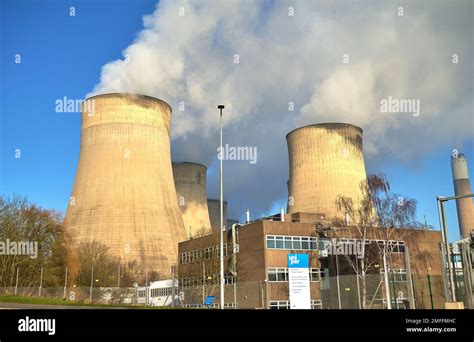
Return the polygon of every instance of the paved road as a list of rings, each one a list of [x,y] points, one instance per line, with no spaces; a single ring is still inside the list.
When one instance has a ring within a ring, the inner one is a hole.
[[[64,305],[59,305],[37,304],[14,303],[8,302],[0,302],[0,310],[19,309],[126,309],[128,308],[114,307],[89,306]]]

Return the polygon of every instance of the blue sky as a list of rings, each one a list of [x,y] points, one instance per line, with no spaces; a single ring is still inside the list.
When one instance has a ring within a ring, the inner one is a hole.
[[[2,1],[0,6],[1,44],[1,77],[0,90],[1,128],[0,193],[25,195],[32,201],[46,208],[55,208],[64,212],[73,185],[79,150],[80,132],[80,113],[55,113],[55,101],[64,97],[73,98],[83,98],[99,81],[102,66],[111,61],[122,57],[122,51],[134,41],[138,32],[143,28],[142,15],[154,12],[155,1]],[[472,176],[474,168],[474,141],[472,133],[470,139],[444,139],[436,148],[418,156],[415,162],[405,163],[388,158],[383,162],[368,162],[368,172],[386,174],[394,191],[418,200],[418,210],[420,222],[426,214],[428,223],[438,227],[435,195],[453,195],[450,164],[450,153],[457,144],[466,155]],[[278,194],[273,197],[274,203],[256,211],[255,215],[278,211],[284,201],[286,183],[275,185]],[[458,239],[457,219],[454,202],[446,205],[450,239]],[[15,64],[15,54],[21,54],[21,64]],[[75,5],[76,15],[71,17],[68,10]],[[21,149],[21,158],[15,158],[15,149]],[[217,177],[211,165],[208,176]],[[244,215],[240,207],[233,216]],[[432,135],[433,142],[437,142],[438,136]],[[234,201],[242,201],[241,197],[236,196]],[[430,144],[426,140],[419,144]],[[229,200],[234,199],[231,192]],[[174,144],[180,144],[179,138]],[[472,126],[472,121],[465,124]]]

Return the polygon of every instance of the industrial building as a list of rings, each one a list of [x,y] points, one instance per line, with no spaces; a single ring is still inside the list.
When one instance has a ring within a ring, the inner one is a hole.
[[[441,232],[424,229],[390,228],[371,226],[366,228],[366,235],[361,236],[359,230],[348,221],[346,215],[337,210],[335,201],[340,196],[351,198],[357,207],[362,193],[361,185],[367,179],[364,162],[362,143],[362,128],[342,123],[330,123],[305,126],[291,131],[287,136],[289,158],[288,211],[251,222],[247,213],[247,222],[242,225],[236,224],[227,227],[224,240],[225,286],[225,307],[286,309],[290,307],[288,256],[295,253],[308,255],[308,267],[310,283],[310,307],[314,309],[333,308],[441,308],[444,304],[442,269],[443,265],[440,250]],[[206,236],[181,242],[179,246],[179,284],[185,306],[201,306],[207,296],[219,297],[219,231]],[[365,246],[361,257],[346,251],[361,245]],[[339,256],[339,246],[344,252]]]
[[[363,306],[367,308],[386,308],[383,263],[379,256],[374,258],[373,264],[365,276],[366,287],[365,305],[361,281],[347,259],[358,260],[350,256],[327,253],[324,249],[323,241],[335,239],[342,244],[349,244],[360,240],[356,228],[350,226],[340,229],[320,230],[326,224],[321,215],[308,214],[285,214],[283,221],[279,215],[236,226],[234,234],[228,230],[225,235],[225,307],[250,308],[289,308],[287,254],[292,253],[305,253],[309,255],[310,267],[311,306],[315,309],[328,308],[358,309]],[[390,243],[391,248],[389,255],[390,288],[393,307],[406,308],[412,298],[415,308],[442,308],[444,304],[440,247],[441,236],[439,231],[411,229],[397,229],[388,242],[382,228],[372,228],[366,237],[376,251],[379,244]],[[219,237],[217,233],[181,242],[179,246],[179,284],[185,306],[202,306],[205,297],[210,295],[219,297]],[[411,287],[409,280],[411,274]]]
[[[173,176],[178,198],[178,202],[180,207],[187,236],[189,238],[196,236],[205,235],[212,232],[207,203],[206,180],[207,167],[201,164],[185,162],[173,163]]]
[[[94,112],[83,111],[80,152],[75,181],[65,218],[64,225],[71,234],[77,247],[82,242],[97,241],[109,247],[112,254],[121,257],[123,261],[136,260],[143,270],[155,271],[164,276],[169,275],[171,267],[176,264],[178,253],[178,242],[186,240],[186,233],[174,183],[170,151],[170,133],[171,107],[163,101],[149,96],[124,94],[106,94],[91,97],[86,101],[94,101]]]

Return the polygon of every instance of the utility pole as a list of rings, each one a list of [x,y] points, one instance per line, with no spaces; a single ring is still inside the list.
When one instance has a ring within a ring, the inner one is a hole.
[[[223,150],[223,123],[222,110],[225,108],[224,105],[218,105],[218,109],[220,110],[220,308],[224,310],[224,253],[223,232],[224,228],[223,215],[223,157],[224,159]]]

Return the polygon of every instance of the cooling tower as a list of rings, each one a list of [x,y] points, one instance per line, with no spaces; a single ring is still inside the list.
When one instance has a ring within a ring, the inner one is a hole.
[[[208,234],[212,232],[207,203],[206,180],[207,167],[201,164],[186,162],[180,163],[173,163],[173,173],[174,181],[178,197],[178,201],[181,210],[185,228],[188,238],[196,236],[200,236]]]
[[[287,134],[287,140],[289,156],[289,180],[288,185],[289,197],[288,214],[300,212],[323,214],[329,219],[335,218],[344,219],[344,213],[338,212],[334,203],[338,195],[349,197],[356,201],[360,199],[361,193],[360,186],[361,182],[366,180],[366,175],[362,144],[362,129],[353,125],[342,123],[325,123],[306,126],[296,129]]]
[[[459,154],[451,157],[451,163],[455,194],[456,196],[460,196],[468,194],[471,194],[471,190],[469,177],[467,163],[464,154]],[[474,206],[471,198],[464,198],[462,199],[457,199],[456,203],[458,218],[460,233],[463,239],[469,237],[472,229],[474,229]]]
[[[209,216],[211,224],[212,230],[215,231],[219,231],[220,227],[220,200],[214,199],[208,199],[207,202],[209,212]],[[227,222],[227,201],[224,201],[223,206],[223,214],[224,218],[223,221],[225,225]]]
[[[86,101],[93,101],[94,113],[82,112],[82,128],[79,160],[71,199],[65,218],[65,226],[71,232],[76,244],[82,241],[97,241],[108,246],[110,252],[125,261],[136,260],[142,269],[153,270],[163,275],[169,275],[171,266],[177,262],[178,242],[187,239],[174,185],[170,153],[170,129],[171,109],[168,104],[158,99],[141,95],[117,94],[107,94],[91,97]]]

